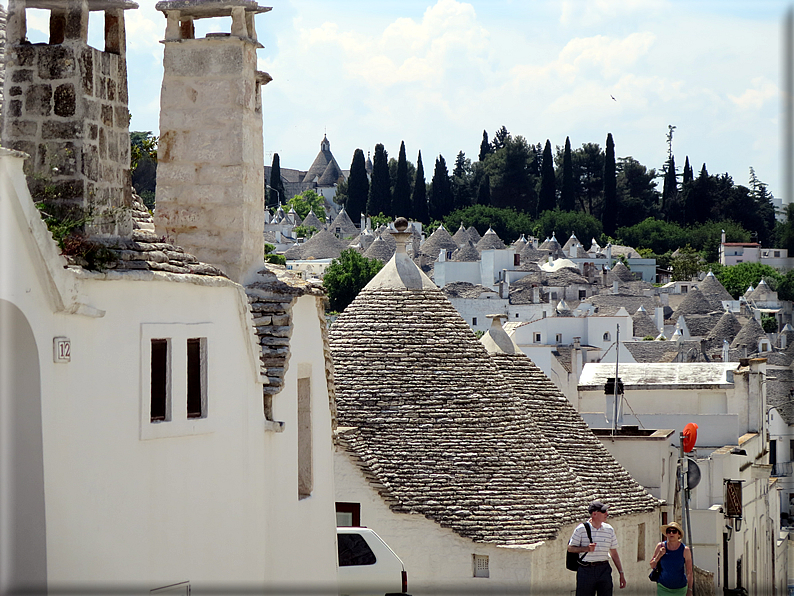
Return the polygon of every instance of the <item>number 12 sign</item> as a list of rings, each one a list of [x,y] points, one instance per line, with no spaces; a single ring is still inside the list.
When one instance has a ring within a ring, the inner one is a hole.
[[[53,354],[54,362],[70,362],[71,358],[71,343],[69,338],[65,337],[55,337],[53,340]]]

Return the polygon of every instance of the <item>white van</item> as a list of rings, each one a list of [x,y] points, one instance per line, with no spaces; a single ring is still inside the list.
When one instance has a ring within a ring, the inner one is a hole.
[[[392,550],[373,530],[362,527],[337,527],[338,563],[338,583],[340,596],[407,596],[407,574],[401,560]]]

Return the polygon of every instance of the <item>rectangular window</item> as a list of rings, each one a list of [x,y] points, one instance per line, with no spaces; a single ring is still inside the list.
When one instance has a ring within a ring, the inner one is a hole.
[[[312,446],[311,392],[311,378],[298,378],[297,414],[298,428],[298,495],[300,500],[310,496],[313,489]]]
[[[774,257],[779,258],[780,256],[780,251],[774,251]]]
[[[360,511],[360,504],[358,503],[336,502],[336,518],[338,527],[342,527],[353,526],[357,527],[361,526]]]
[[[478,318],[474,317],[472,319],[472,325],[477,325],[477,319]]]
[[[682,285],[681,288],[681,293],[688,293],[688,286]]]
[[[580,301],[586,299],[587,295],[587,294],[586,290],[579,290],[578,293],[579,299]]]
[[[637,555],[637,561],[644,561],[646,557],[645,554],[645,546],[646,536],[645,523],[638,523],[638,532]]]
[[[514,266],[520,266],[521,262],[520,261],[520,254],[516,253],[512,256],[514,256]]]
[[[206,338],[189,338],[187,342],[187,416],[189,418],[206,418],[206,360],[205,356]]]
[[[168,417],[169,371],[169,354],[168,345],[169,343],[167,339],[151,339],[151,346],[150,403],[150,422],[159,422],[166,421]]]
[[[489,578],[489,557],[486,555],[481,555],[473,554],[473,577]]]
[[[541,334],[539,333],[535,333],[534,336],[534,342],[536,343],[540,343],[541,341]]]
[[[557,344],[561,344],[562,342],[562,334],[556,334],[556,342]]]

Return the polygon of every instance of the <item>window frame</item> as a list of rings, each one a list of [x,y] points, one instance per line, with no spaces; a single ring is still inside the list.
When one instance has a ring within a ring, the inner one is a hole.
[[[215,429],[215,420],[211,417],[210,398],[212,394],[210,369],[212,365],[211,348],[214,324],[206,322],[198,323],[140,323],[140,401],[139,440],[149,440],[168,437],[188,436],[213,433]],[[168,340],[166,416],[164,420],[151,420],[152,394],[152,340]],[[201,389],[201,416],[189,418],[187,398],[188,394],[188,340],[199,339],[201,347],[200,385]]]

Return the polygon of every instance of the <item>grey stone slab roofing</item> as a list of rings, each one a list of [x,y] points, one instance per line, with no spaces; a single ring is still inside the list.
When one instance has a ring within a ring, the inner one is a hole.
[[[325,228],[325,224],[319,220],[319,219],[314,213],[311,209],[306,218],[302,223],[304,226],[311,227],[315,227],[319,232]]]
[[[133,224],[132,238],[91,238],[90,242],[100,245],[106,249],[106,258],[100,267],[104,270],[123,271],[158,271],[176,274],[187,274],[226,277],[220,269],[210,264],[199,262],[197,258],[186,252],[180,247],[167,242],[155,233],[153,218],[139,197],[133,193],[133,200],[130,212]],[[94,268],[84,257],[75,255],[63,255],[69,264],[85,268]]]
[[[712,304],[697,287],[691,288],[675,310],[671,318],[676,319],[682,315],[701,315],[708,314],[714,311]],[[722,308],[718,312],[723,313]]]
[[[738,333],[729,346],[733,349],[738,349],[741,345],[746,345],[749,353],[755,352],[758,348],[758,343],[760,339],[767,337],[760,324],[754,317],[751,317]]]
[[[445,228],[441,225],[421,244],[420,248],[421,252],[433,260],[438,258],[440,250],[455,251],[459,246]]]
[[[483,250],[494,249],[500,250],[507,248],[503,241],[499,237],[492,228],[489,228],[478,243],[476,245],[477,251],[482,252]]]
[[[452,261],[461,262],[475,262],[480,260],[480,254],[476,248],[470,240],[466,240],[465,244],[461,245],[461,247],[452,254],[451,259]]]
[[[654,338],[659,334],[659,330],[645,309],[638,309],[636,313],[632,315],[633,327],[633,337],[640,337],[653,336]]]
[[[526,407],[539,429],[577,477],[577,484],[587,491],[586,501],[597,499],[610,504],[610,515],[622,515],[650,511],[659,506],[659,502],[634,480],[631,476],[614,458],[590,429],[568,400],[532,361],[516,347],[512,350],[500,349],[499,342],[488,343],[488,336],[493,332],[493,328],[482,339],[497,366],[515,393]]]
[[[730,301],[734,299],[711,271],[709,271],[705,278],[697,284],[697,287],[709,301],[714,309],[714,310],[723,311],[722,301],[726,300]]]
[[[332,233],[328,230],[324,230],[317,233],[304,243],[292,246],[285,253],[286,260],[303,260],[312,258],[317,259],[337,258],[341,255],[341,251],[347,248],[347,243],[340,240]]]
[[[445,295],[450,298],[471,298],[478,299],[484,292],[493,295],[497,294],[496,292],[489,288],[467,282],[453,282],[445,285],[442,290]]]
[[[621,255],[627,258],[641,258],[641,255],[633,248],[628,246],[620,245],[611,245],[611,253],[613,257],[619,256]]]
[[[529,545],[555,537],[562,526],[581,518],[594,487],[582,487],[566,462],[541,431],[469,328],[442,293],[399,252],[339,317],[329,333],[334,360],[339,424],[355,429],[340,436],[340,443],[355,456],[365,475],[394,512],[420,514],[472,541],[508,545]],[[599,497],[617,502],[625,495],[612,492]],[[589,447],[578,453],[592,463]],[[644,499],[641,507],[653,508]]]
[[[6,33],[6,28],[7,14],[5,8],[0,4],[0,123],[4,122],[3,117],[3,92],[5,77],[5,55]],[[1,123],[0,128],[2,127]]]
[[[520,252],[520,260],[522,264],[527,263],[537,263],[540,261],[547,261],[549,255],[549,251],[535,249],[531,243],[528,243]]]
[[[612,268],[607,275],[607,281],[610,285],[615,281],[626,283],[639,281],[637,279],[637,274],[633,273],[626,265],[621,262],[617,262]]]
[[[461,222],[461,224],[459,228],[452,237],[459,247],[463,246],[467,243],[471,241],[471,236]]]
[[[563,249],[567,254],[571,248],[577,245],[581,245],[581,244],[573,232],[563,247]]]
[[[363,254],[364,257],[377,259],[385,263],[392,257],[395,251],[394,247],[390,246],[381,236],[375,238],[374,242],[369,246]]]
[[[769,406],[774,406],[776,410],[784,419],[788,425],[794,425],[794,370],[788,369],[776,369],[767,369],[766,385],[767,391],[767,402]]]
[[[621,307],[625,308],[627,312],[632,313],[637,311],[641,305],[650,313],[655,311],[656,307],[661,306],[658,296],[642,296],[619,294],[598,294],[600,295],[590,296],[581,302],[594,305],[596,314],[607,316],[614,316]],[[672,313],[670,308],[665,306],[665,313]]]
[[[720,321],[723,315],[718,312],[712,312],[708,314],[703,314],[683,315],[685,321],[691,336],[696,337],[702,337],[707,338]]]
[[[476,245],[481,240],[481,236],[477,230],[474,226],[470,226],[467,230],[471,239],[471,241]]]
[[[647,363],[670,362],[678,356],[679,352],[679,347],[673,341],[656,340],[654,341],[644,341],[626,342],[622,344],[631,354],[635,361],[639,363]],[[683,341],[680,349],[684,352],[688,352],[695,348],[699,351],[700,342],[692,341]],[[658,329],[656,333],[658,336]]]
[[[354,224],[343,207],[338,214],[329,227],[329,231],[335,234],[338,228],[340,231],[340,236],[351,238],[359,234],[359,230]]]

